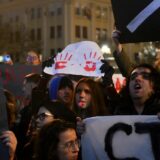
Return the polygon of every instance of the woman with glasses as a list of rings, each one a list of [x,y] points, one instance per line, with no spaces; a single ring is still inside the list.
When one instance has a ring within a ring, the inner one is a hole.
[[[38,109],[37,112],[36,117],[35,115],[36,128],[39,129],[44,125],[50,122],[55,120],[56,119],[60,119],[74,123],[76,123],[76,116],[70,109],[65,106],[65,104],[59,101],[46,101],[48,102],[43,102]]]
[[[76,134],[75,127],[72,123],[69,123],[64,121],[58,120],[52,121],[54,122],[49,123],[43,127],[42,128],[39,133],[37,138],[36,153],[36,160],[78,160],[79,144],[80,146],[79,141]]]
[[[32,65],[40,65],[41,64],[40,55],[39,53],[33,50],[29,51],[27,54],[26,63]]]
[[[32,123],[28,132],[29,136],[30,134],[30,139],[28,143],[25,146],[23,154],[23,160],[28,160],[33,159],[34,155],[33,149],[35,144],[35,139],[37,135],[37,134],[42,127],[47,124],[53,122],[58,119],[64,120],[69,122],[76,123],[76,117],[74,113],[68,108],[65,105],[65,104],[59,101],[50,101],[46,100],[44,101],[43,101],[37,109],[36,108],[34,119],[33,117]]]

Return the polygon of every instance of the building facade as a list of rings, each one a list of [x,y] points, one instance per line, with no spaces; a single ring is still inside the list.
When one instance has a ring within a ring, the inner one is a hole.
[[[112,51],[112,47],[111,34],[114,28],[114,21],[111,4],[110,0],[0,0],[0,23],[7,23],[11,25],[12,31],[11,38],[13,43],[19,38],[20,34],[24,34],[22,41],[24,42],[22,46],[22,52],[26,52],[30,43],[34,48],[38,47],[40,53],[42,53],[44,59],[61,51],[68,44],[84,40],[89,40],[97,42],[100,46],[100,47],[104,44],[108,44]],[[140,47],[130,45],[126,47],[126,51],[132,53]],[[30,39],[30,42],[26,40],[28,35]]]

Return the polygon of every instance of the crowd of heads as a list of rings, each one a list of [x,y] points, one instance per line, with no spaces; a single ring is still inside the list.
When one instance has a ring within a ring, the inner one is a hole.
[[[13,131],[10,135],[10,141],[14,141],[16,145],[16,137],[12,136],[14,131],[19,143],[20,147],[16,147],[22,152],[15,153],[15,146],[10,146],[10,150],[21,159],[34,159],[39,160],[44,159],[49,160],[53,159],[60,160],[78,160],[80,143],[78,138],[80,137],[77,130],[77,117],[80,118],[80,121],[86,118],[97,116],[111,115],[122,114],[120,115],[148,114],[146,115],[157,114],[160,110],[160,103],[156,101],[156,106],[154,106],[152,102],[159,99],[160,88],[159,87],[160,76],[158,70],[149,64],[141,64],[134,67],[126,78],[126,84],[119,93],[109,94],[105,95],[106,90],[111,87],[114,91],[115,89],[111,81],[113,72],[107,76],[106,75],[101,79],[103,83],[98,79],[98,81],[91,77],[78,76],[72,75],[59,74],[51,76],[42,75],[35,73],[31,73],[26,75],[23,80],[23,102],[19,109],[17,106],[16,100],[14,95],[5,89],[4,91],[6,98],[6,107],[8,119],[9,129]],[[27,60],[27,64],[40,65],[40,58],[34,51],[28,53]],[[108,101],[112,102],[113,97],[115,97],[117,96],[121,106],[117,106],[111,113],[108,107],[110,107]],[[19,121],[17,121],[17,115],[21,115]],[[23,135],[23,140],[18,136]],[[105,86],[104,82],[108,82]],[[24,126],[24,130],[20,127]],[[28,145],[30,153],[28,153]],[[5,133],[4,136],[7,140]],[[110,79],[106,80],[106,77]],[[13,153],[11,157],[13,158]]]

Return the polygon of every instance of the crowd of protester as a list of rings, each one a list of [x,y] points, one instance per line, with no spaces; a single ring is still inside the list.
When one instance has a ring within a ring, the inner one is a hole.
[[[86,131],[83,123],[83,119],[96,116],[121,115],[157,115],[160,111],[160,76],[158,71],[155,67],[148,64],[142,64],[131,66],[121,45],[118,40],[119,36],[119,32],[117,31],[113,33],[113,39],[115,43],[116,49],[114,53],[115,59],[119,67],[121,72],[126,78],[126,84],[119,93],[116,92],[112,80],[112,76],[115,70],[104,60],[101,70],[104,74],[101,81],[86,77],[74,78],[77,76],[63,75],[49,76],[42,72],[42,75],[35,73],[30,73],[24,77],[23,85],[24,99],[21,104],[19,110],[21,111],[17,111],[16,100],[14,95],[8,91],[4,90],[6,101],[6,108],[8,119],[8,130],[2,132],[0,138],[4,144],[9,147],[9,160],[42,160],[81,160],[81,149],[80,144],[81,134]],[[38,65],[40,62],[39,58],[32,50],[28,55],[27,60],[28,64]],[[42,64],[42,67],[55,63],[50,59]],[[30,63],[33,59],[36,63]],[[76,79],[76,85],[72,81]]]

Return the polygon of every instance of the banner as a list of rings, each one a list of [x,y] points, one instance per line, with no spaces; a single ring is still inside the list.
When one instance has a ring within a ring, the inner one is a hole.
[[[103,63],[101,61],[103,58],[104,60],[103,55],[100,48],[95,42],[89,41],[81,41],[83,42],[79,42],[68,45],[61,53],[58,53],[54,60],[54,65],[53,63],[52,67],[46,67],[44,68],[44,72],[51,75],[59,74],[63,73],[61,74],[81,75],[91,77],[100,77],[104,75],[105,74],[101,73],[100,67],[101,67]]]
[[[7,89],[13,93],[16,97],[17,98],[19,98],[23,96],[22,87],[23,81],[25,76],[30,73],[41,73],[41,66],[37,66],[21,64],[8,65],[6,64],[0,64],[0,76],[2,80],[3,86],[6,90]]]
[[[160,35],[159,31],[160,25],[159,21],[160,13],[160,1],[158,0],[111,0],[112,4],[112,6],[115,22],[116,29],[120,31],[122,33],[120,38],[120,42],[122,43],[139,42],[158,41],[160,40]]]
[[[89,118],[84,120],[86,130],[81,138],[82,148],[82,156],[83,160],[127,160],[129,159],[134,160],[156,160],[160,159],[160,120],[155,116],[107,116],[103,117],[97,117]]]

